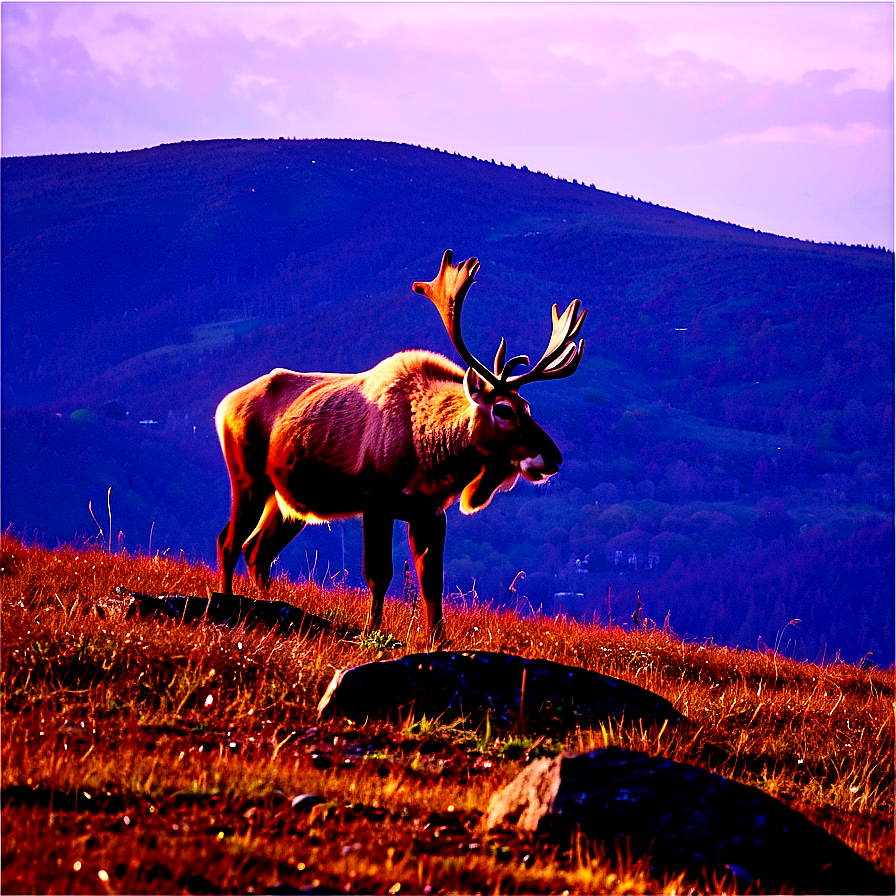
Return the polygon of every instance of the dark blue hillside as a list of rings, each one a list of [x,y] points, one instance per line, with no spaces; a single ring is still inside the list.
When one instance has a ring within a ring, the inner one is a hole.
[[[829,342],[843,344],[825,326],[847,314],[875,314],[874,301],[892,281],[892,258],[881,253],[808,245],[690,216],[532,173],[412,147],[353,141],[214,141],[117,154],[3,160],[3,325],[11,350],[4,353],[4,399],[14,404],[41,402],[67,395],[92,375],[141,351],[184,338],[184,328],[218,320],[223,307],[277,320],[304,314],[312,305],[384,295],[403,304],[404,344],[413,344],[420,319],[404,282],[426,273],[445,246],[484,258],[494,332],[509,306],[540,319],[543,297],[590,296],[599,345],[611,358],[638,346],[637,364],[658,363],[675,350],[674,327],[689,325],[699,314],[701,329],[689,347],[707,360],[721,338],[729,356],[742,348],[732,323],[794,327],[785,337],[791,366],[823,358]],[[35,369],[28,350],[38,345],[51,362]],[[73,340],[87,349],[72,370]],[[823,333],[798,333],[798,318]],[[888,359],[887,345],[872,347]]]
[[[504,335],[511,353],[541,354],[549,334],[549,305],[580,297],[588,309],[585,361],[574,378],[527,389],[535,416],[560,444],[567,462],[548,490],[521,486],[475,518],[451,518],[447,585],[502,602],[517,571],[527,571],[525,595],[536,605],[604,616],[607,584],[630,614],[639,588],[650,615],[686,632],[752,647],[799,616],[806,625],[787,629],[794,651],[892,659],[892,541],[880,535],[893,521],[894,255],[874,249],[804,243],[700,218],[532,172],[426,149],[367,141],[224,141],[174,144],[131,153],[2,159],[3,524],[54,540],[95,533],[86,502],[105,509],[106,490],[113,485],[114,528],[128,547],[172,548],[212,558],[214,538],[227,516],[227,482],[212,428],[213,409],[225,392],[273,368],[364,370],[395,350],[422,346],[455,356],[436,312],[409,284],[434,275],[444,247],[483,260],[465,309],[464,331],[473,350],[488,360]],[[359,577],[358,532],[350,525],[304,535],[282,558],[294,572],[342,568]],[[859,612],[885,624],[856,627]]]

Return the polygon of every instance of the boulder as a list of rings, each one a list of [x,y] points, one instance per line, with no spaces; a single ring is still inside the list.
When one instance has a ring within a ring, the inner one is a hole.
[[[490,800],[487,818],[488,829],[511,827],[526,837],[565,847],[579,831],[608,856],[629,855],[634,859],[649,856],[654,870],[705,876],[707,881],[735,878],[740,888],[752,882],[766,891],[784,888],[832,893],[892,892],[892,883],[842,842],[785,804],[759,790],[691,765],[612,747],[576,755],[568,754],[534,761]]]
[[[291,806],[297,813],[309,813],[314,806],[322,804],[326,802],[324,798],[318,795],[310,793],[305,793],[299,795],[292,799]]]
[[[310,635],[336,630],[343,635],[349,633],[348,628],[335,626],[331,622],[284,601],[270,601],[214,592],[207,597],[177,594],[168,594],[157,596],[132,591],[118,586],[115,593],[128,599],[127,616],[160,617],[191,623],[203,621],[233,627],[243,624],[250,628],[258,626],[275,630],[282,635],[297,634]]]
[[[646,725],[678,724],[684,717],[665,699],[641,687],[593,671],[540,659],[528,659],[517,655],[480,651],[445,652],[408,655],[396,660],[373,662],[336,673],[319,704],[321,718],[343,716],[360,723],[370,719],[387,719],[396,722],[423,716],[446,724],[461,719],[476,728],[488,718],[491,727],[543,733],[569,731],[577,725],[585,727],[623,720]]]

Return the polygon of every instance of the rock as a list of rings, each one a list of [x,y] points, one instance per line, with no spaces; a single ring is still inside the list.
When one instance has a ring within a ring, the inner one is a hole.
[[[207,597],[176,594],[168,594],[157,596],[131,591],[119,586],[115,592],[130,599],[126,616],[157,617],[169,618],[188,623],[204,621],[232,627],[243,624],[249,627],[259,626],[275,630],[284,635],[295,634],[312,635],[334,630],[342,635],[355,634],[344,626],[335,626],[328,620],[310,613],[284,601],[268,601],[214,592]]]
[[[309,812],[316,805],[326,802],[324,798],[318,795],[310,793],[297,795],[291,802],[291,807],[298,813],[304,813]]]
[[[754,880],[762,889],[774,891],[784,887],[829,893],[892,892],[892,883],[842,842],[779,801],[761,791],[691,765],[612,747],[578,755],[570,754],[535,761],[489,801],[487,828],[512,827],[522,834],[554,844],[567,845],[578,830],[610,856],[630,854],[634,859],[649,855],[654,869],[674,873],[705,874],[708,882],[733,877],[742,887]]]
[[[263,891],[267,896],[342,896],[343,890],[336,889],[318,884],[306,885],[299,888],[287,883],[280,883],[268,888]]]
[[[318,707],[321,718],[343,716],[360,723],[372,718],[400,721],[423,716],[446,724],[462,718],[476,728],[487,718],[494,729],[536,730],[540,733],[568,731],[577,725],[586,726],[621,720],[648,725],[677,724],[684,718],[667,700],[639,686],[589,670],[548,661],[485,651],[417,653],[395,660],[369,663],[336,673]]]
[[[322,771],[329,769],[333,766],[333,761],[325,754],[314,752],[311,756],[312,763],[317,770]]]
[[[192,875],[181,881],[183,887],[191,894],[219,894],[223,891],[218,886],[203,876],[199,875]]]

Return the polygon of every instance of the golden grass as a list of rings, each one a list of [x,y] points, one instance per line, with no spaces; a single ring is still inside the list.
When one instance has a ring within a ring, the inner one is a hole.
[[[426,722],[409,725],[316,723],[316,704],[335,670],[384,656],[373,640],[345,641],[333,636],[283,638],[269,632],[125,617],[113,598],[115,585],[149,593],[204,594],[218,586],[214,571],[182,560],[107,554],[95,547],[42,549],[2,539],[2,890],[33,893],[263,892],[279,884],[361,893],[669,892],[704,891],[694,880],[652,877],[647,862],[618,864],[583,850],[571,865],[526,852],[523,843],[486,833],[481,817],[491,795],[519,772],[528,755],[614,744],[695,764],[762,789],[794,805],[889,874],[893,874],[893,671],[797,663],[778,656],[683,642],[670,633],[608,630],[560,619],[520,619],[471,600],[448,601],[447,622],[456,648],[506,651],[586,667],[645,686],[670,700],[691,722],[679,731],[648,732],[623,725],[574,732],[564,743],[540,740],[535,732],[500,738]],[[368,602],[360,592],[276,581],[269,596],[361,628]],[[384,628],[408,646],[387,656],[426,649],[421,615],[400,601],[387,601]],[[308,813],[292,810],[291,798],[308,791],[325,799]],[[237,588],[250,597],[256,592],[241,580]]]

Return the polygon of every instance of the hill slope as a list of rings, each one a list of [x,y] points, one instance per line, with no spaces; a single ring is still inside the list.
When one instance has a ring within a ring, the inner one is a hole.
[[[298,369],[361,370],[399,348],[426,347],[454,356],[436,313],[408,288],[413,280],[434,275],[443,248],[483,259],[463,325],[473,350],[487,358],[505,334],[511,352],[540,353],[548,335],[548,307],[578,296],[589,309],[586,358],[575,378],[528,389],[534,415],[557,440],[567,461],[549,491],[521,487],[477,517],[449,527],[448,585],[500,600],[519,569],[527,571],[526,595],[535,605],[581,613],[603,612],[608,584],[630,613],[638,589],[656,619],[671,611],[675,629],[744,645],[773,640],[795,616],[804,620],[792,648],[812,658],[826,651],[892,662],[893,255],[873,250],[803,243],[714,222],[530,172],[419,148],[362,141],[231,141],[179,144],[131,153],[2,159],[3,491],[3,524],[53,539],[97,532],[86,508],[90,500],[108,539],[107,490],[112,485],[113,540],[212,555],[214,537],[227,515],[227,484],[210,420],[224,393],[277,365]],[[351,581],[359,577],[358,527],[347,524],[311,532],[284,554],[284,568],[303,572],[348,569]]]

